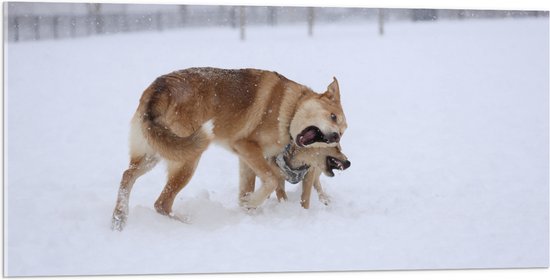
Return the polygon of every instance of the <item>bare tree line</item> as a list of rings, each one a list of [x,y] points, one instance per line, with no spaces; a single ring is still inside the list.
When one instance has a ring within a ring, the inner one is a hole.
[[[87,14],[48,14],[26,13],[10,14],[9,8],[6,20],[8,42],[15,42],[33,40],[73,38],[96,35],[143,31],[163,31],[169,29],[192,27],[225,26],[238,29],[240,40],[246,40],[246,26],[251,25],[265,25],[274,26],[279,24],[304,23],[304,35],[313,36],[316,23],[320,22],[331,23],[341,21],[368,21],[377,24],[379,36],[385,33],[385,22],[397,20],[430,21],[441,19],[491,18],[514,17],[532,17],[543,16],[548,17],[548,12],[528,11],[481,11],[459,10],[418,10],[396,9],[336,8],[292,7],[256,7],[234,6],[201,6],[205,9],[197,9],[197,6],[173,5],[173,9],[146,13],[130,13],[125,10],[114,12],[108,12],[104,9],[107,4],[87,4]]]

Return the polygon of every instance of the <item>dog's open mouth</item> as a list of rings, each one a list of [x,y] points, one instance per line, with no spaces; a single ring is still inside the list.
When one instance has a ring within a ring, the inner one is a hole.
[[[343,161],[333,157],[327,155],[326,160],[326,172],[329,177],[333,177],[335,175],[334,174],[333,170],[336,169],[340,170],[344,170],[350,167],[351,163],[350,161],[346,160]]]
[[[310,126],[306,128],[303,131],[297,135],[296,144],[301,147],[303,147],[312,144],[316,142],[322,142],[329,143],[325,136],[318,127],[314,126]]]

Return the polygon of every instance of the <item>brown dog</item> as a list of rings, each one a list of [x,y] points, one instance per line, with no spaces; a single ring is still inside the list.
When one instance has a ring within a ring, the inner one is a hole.
[[[280,171],[266,159],[276,157],[290,142],[300,147],[321,147],[336,146],[347,125],[340,101],[340,93],[336,79],[329,85],[325,93],[319,94],[304,86],[290,80],[275,72],[253,69],[230,70],[213,68],[190,68],[159,77],[145,90],[131,123],[130,140],[130,166],[123,174],[112,219],[112,229],[122,230],[127,220],[129,199],[132,186],[137,178],[152,169],[161,158],[166,160],[168,165],[168,181],[155,203],[155,210],[164,215],[170,215],[175,197],[191,178],[202,154],[213,140],[236,153],[243,162],[247,164],[262,181],[262,188],[246,198],[244,205],[250,208],[258,207],[276,188],[280,179]]]
[[[292,145],[288,145],[286,150],[275,158],[276,163],[290,182],[295,183],[302,180],[301,206],[307,210],[309,208],[312,185],[318,193],[320,201],[326,205],[330,202],[329,196],[324,191],[320,183],[319,178],[322,173],[329,177],[334,177],[333,169],[344,170],[351,166],[351,162],[347,158],[341,151],[340,145],[335,147],[317,148],[302,148]],[[240,166],[240,186],[239,199],[241,203],[246,201],[246,196],[253,192],[255,187],[255,180],[256,176],[252,170],[246,164],[241,161]],[[275,191],[279,200],[287,200],[287,196],[284,187],[285,181],[281,178]],[[291,180],[288,179],[290,177],[294,178]]]

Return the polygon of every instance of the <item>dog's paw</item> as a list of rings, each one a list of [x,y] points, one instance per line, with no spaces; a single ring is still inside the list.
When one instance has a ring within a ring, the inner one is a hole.
[[[323,193],[321,194],[319,194],[319,201],[325,205],[328,206],[330,204],[331,200],[329,196]]]
[[[240,196],[239,197],[239,207],[244,208],[248,201],[249,201],[251,193],[250,192],[245,194],[244,194]]]
[[[244,202],[240,204],[241,210],[242,208],[245,212],[250,214],[256,211],[257,207],[257,206],[254,205],[249,203],[250,202]]]
[[[171,213],[168,215],[167,215],[169,218],[180,222],[186,224],[191,224],[191,217],[186,215],[182,215]]]
[[[252,204],[249,199],[249,196],[248,196],[241,199],[239,205],[240,207],[246,214],[253,215],[258,213],[258,209],[256,205]]]
[[[124,228],[126,224],[127,218],[127,214],[124,213],[120,211],[115,210],[115,211],[113,214],[111,224],[111,229],[113,230],[122,231]]]
[[[242,211],[246,214],[250,216],[255,216],[260,214],[264,212],[263,211],[262,208],[248,207],[241,207]]]
[[[252,210],[256,208],[257,208],[257,206],[254,202],[253,196],[254,197],[253,193],[248,193],[243,196],[239,198],[239,206],[246,211]]]

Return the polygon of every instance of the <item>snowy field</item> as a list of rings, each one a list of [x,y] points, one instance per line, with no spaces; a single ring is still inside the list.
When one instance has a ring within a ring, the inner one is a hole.
[[[317,26],[313,39],[306,36],[306,26],[249,27],[246,42],[239,41],[237,29],[215,28],[104,36],[61,41],[27,42],[7,45],[6,66],[5,209],[5,274],[9,276],[239,272],[548,267],[548,232],[548,148],[549,36],[548,17],[543,19],[444,21],[432,23],[389,23],[384,36],[379,38],[375,24],[352,24]],[[239,68],[251,67],[274,70],[317,91],[324,91],[334,75],[338,78],[349,126],[341,145],[352,163],[351,169],[321,180],[333,203],[325,207],[312,195],[311,209],[305,210],[299,206],[300,187],[287,184],[289,202],[278,203],[273,195],[255,214],[248,214],[238,207],[238,162],[236,156],[214,144],[205,154],[191,183],[177,196],[173,211],[190,219],[189,225],[157,215],[152,205],[166,182],[163,164],[138,180],[131,195],[129,223],[123,232],[111,232],[110,221],[121,175],[128,163],[127,137],[130,119],[143,89],[159,75],[192,66]]]

